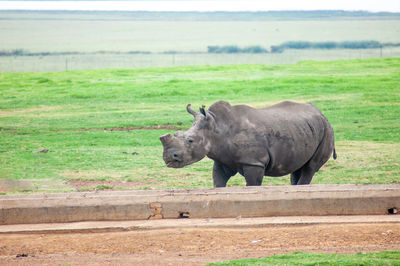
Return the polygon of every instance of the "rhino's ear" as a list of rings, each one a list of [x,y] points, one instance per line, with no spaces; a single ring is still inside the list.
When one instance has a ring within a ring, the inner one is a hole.
[[[160,137],[160,140],[164,146],[168,144],[172,139],[172,135],[168,133],[169,134],[166,134]]]
[[[202,115],[203,114],[206,118],[206,115],[207,117],[205,109],[205,105],[202,105],[202,107],[200,107],[200,111]]]

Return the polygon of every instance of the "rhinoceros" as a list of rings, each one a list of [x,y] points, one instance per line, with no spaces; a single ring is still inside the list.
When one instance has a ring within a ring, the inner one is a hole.
[[[246,105],[232,105],[225,101],[218,101],[211,105],[207,111],[203,105],[198,113],[188,104],[186,108],[189,113],[194,116],[193,125],[186,132],[178,131],[173,135],[167,134],[160,137],[163,147],[163,159],[168,167],[181,168],[201,160],[206,156],[214,161],[213,170],[213,187],[224,187],[230,178],[239,172],[245,178],[247,186],[260,186],[264,176],[278,177],[290,174],[291,185],[301,185],[310,183],[314,175],[328,160],[333,152],[333,158],[336,159],[333,130],[329,122],[317,107],[310,103],[297,103],[289,101],[285,101],[266,108],[256,109]]]

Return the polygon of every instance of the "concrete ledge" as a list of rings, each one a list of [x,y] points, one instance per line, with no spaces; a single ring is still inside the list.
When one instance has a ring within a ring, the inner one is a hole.
[[[233,218],[239,216],[244,217],[293,216],[357,215],[384,215],[390,212],[396,213],[400,208],[400,184],[393,185],[324,185],[290,186],[238,187],[230,188],[181,190],[164,190],[112,191],[73,193],[14,195],[0,195],[0,224],[64,223],[84,221],[109,221],[186,218]]]

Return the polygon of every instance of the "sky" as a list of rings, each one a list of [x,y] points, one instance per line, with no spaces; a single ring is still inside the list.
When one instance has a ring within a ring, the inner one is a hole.
[[[0,1],[0,10],[94,10],[109,11],[113,10],[134,11],[236,11],[260,11],[283,10],[337,10],[356,11],[360,10],[374,12],[379,12],[383,11],[392,12],[400,12],[400,0],[303,0],[208,0],[179,0],[171,1],[167,0],[127,1],[13,1]]]

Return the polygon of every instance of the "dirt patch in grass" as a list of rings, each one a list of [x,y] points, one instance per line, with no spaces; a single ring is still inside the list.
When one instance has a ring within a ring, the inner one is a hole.
[[[77,191],[109,190],[149,189],[158,188],[163,184],[158,182],[147,176],[143,174],[143,178],[134,178],[131,176],[136,176],[135,172],[124,170],[119,171],[105,170],[100,171],[98,170],[90,170],[88,171],[81,170],[77,171],[65,171],[60,175],[64,177],[68,186]]]
[[[98,180],[98,181],[106,179],[122,179],[125,175],[129,173],[130,172],[124,171],[115,171],[104,169],[106,170],[74,170],[76,171],[66,170],[59,175],[68,179],[74,179],[93,180]]]
[[[125,190],[134,189],[151,189],[156,188],[160,185],[151,183],[148,181],[129,181],[107,180],[83,180],[75,179],[67,181],[70,186],[78,191],[82,191],[105,190],[122,190],[127,189]]]
[[[26,191],[31,191],[35,189],[35,187],[32,183],[31,181],[27,180],[6,179],[5,179],[0,179],[0,192],[7,192]]]

